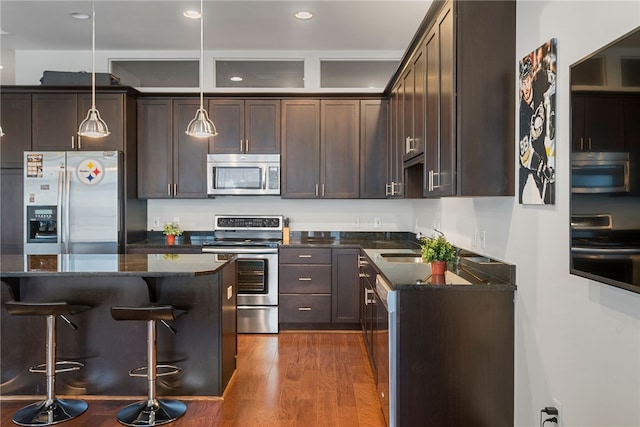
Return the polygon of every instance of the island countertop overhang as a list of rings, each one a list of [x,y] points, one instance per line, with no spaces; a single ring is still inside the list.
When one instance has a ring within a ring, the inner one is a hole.
[[[214,254],[86,254],[30,255],[3,255],[0,259],[0,278],[45,276],[46,277],[61,277],[86,276],[102,277],[117,276],[150,277],[193,276],[209,275],[217,273],[220,269],[236,257],[219,258]]]

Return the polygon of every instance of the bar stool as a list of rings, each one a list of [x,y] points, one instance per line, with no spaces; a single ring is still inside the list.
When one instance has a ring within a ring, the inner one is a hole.
[[[46,374],[47,384],[47,395],[44,401],[34,403],[19,410],[14,414],[12,419],[14,423],[23,426],[44,426],[56,424],[73,419],[86,411],[88,405],[84,400],[68,399],[58,399],[55,394],[55,374],[59,373],[79,370],[85,364],[74,361],[56,361],[56,317],[59,316],[74,329],[78,329],[77,325],[70,321],[66,316],[80,313],[92,307],[81,305],[71,305],[65,302],[40,303],[32,302],[9,301],[4,304],[7,311],[10,315],[47,316],[46,349],[46,363],[29,368],[30,372]]]
[[[134,369],[128,373],[133,377],[146,377],[148,385],[148,399],[131,404],[119,411],[117,418],[120,423],[129,426],[153,426],[170,423],[174,421],[185,413],[187,408],[185,403],[175,400],[157,399],[156,394],[157,377],[174,374],[181,372],[181,368],[173,365],[157,364],[156,351],[156,322],[159,321],[164,325],[169,328],[172,333],[176,333],[175,329],[166,322],[173,320],[185,311],[176,310],[170,304],[161,306],[133,307],[123,307],[115,306],[111,307],[111,315],[116,320],[143,320],[147,322],[147,366]]]

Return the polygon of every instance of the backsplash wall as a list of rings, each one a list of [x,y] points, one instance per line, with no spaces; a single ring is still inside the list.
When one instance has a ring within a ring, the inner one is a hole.
[[[231,196],[205,200],[175,199],[148,200],[147,230],[160,230],[163,223],[179,218],[179,223],[184,230],[199,231],[213,230],[215,214],[277,214],[290,218],[290,228],[295,231],[413,231],[416,223],[412,201],[399,199],[379,200],[291,199],[267,196],[249,196],[235,197]],[[381,228],[374,228],[374,218],[380,218]],[[359,228],[354,225],[354,217],[359,219]],[[158,217],[160,226],[154,226],[154,221]]]

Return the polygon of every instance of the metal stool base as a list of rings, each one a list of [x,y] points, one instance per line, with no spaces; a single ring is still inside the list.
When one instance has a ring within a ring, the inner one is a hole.
[[[46,426],[61,423],[72,419],[80,415],[86,411],[88,407],[87,402],[81,400],[67,399],[59,399],[55,398],[49,405],[46,401],[37,402],[27,406],[19,410],[14,414],[12,419],[14,423],[23,426]]]
[[[154,399],[137,402],[127,406],[118,413],[117,418],[120,423],[129,426],[155,426],[169,423],[174,421],[185,413],[187,408],[186,404],[180,401],[174,400]]]

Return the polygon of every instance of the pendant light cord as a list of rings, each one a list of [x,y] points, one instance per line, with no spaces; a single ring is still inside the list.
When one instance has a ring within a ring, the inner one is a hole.
[[[92,0],[92,109],[96,111],[95,92],[95,35],[95,0]]]
[[[203,38],[203,23],[204,19],[203,0],[201,0],[201,8],[200,12],[201,16],[200,31],[200,71],[199,75],[200,95],[200,109],[202,110],[204,109],[203,98],[203,47],[204,43]]]

